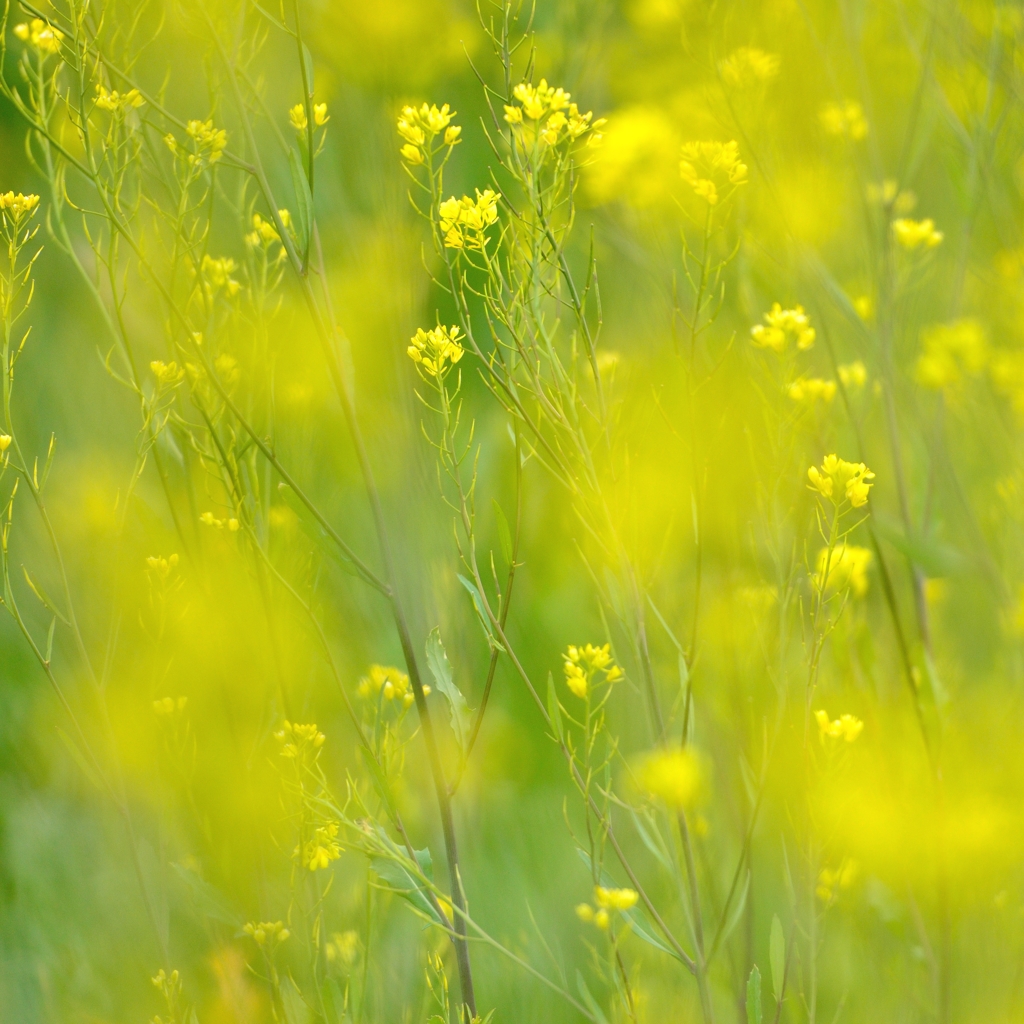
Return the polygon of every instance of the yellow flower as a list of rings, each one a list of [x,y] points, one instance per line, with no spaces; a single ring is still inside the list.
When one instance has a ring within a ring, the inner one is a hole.
[[[317,828],[313,838],[306,843],[303,852],[303,863],[311,871],[326,869],[332,861],[338,859],[341,853],[341,847],[335,840],[339,827],[337,822],[331,821],[324,826]]]
[[[205,157],[210,164],[215,163],[221,159],[222,153],[227,144],[227,132],[223,129],[215,129],[212,120],[204,121],[194,119],[187,122],[186,132],[194,141],[199,151],[199,159]],[[192,163],[197,158],[190,156],[188,161]],[[172,141],[174,137],[168,136]]]
[[[330,116],[327,112],[327,102],[321,102],[313,105],[314,122],[316,126],[323,127],[330,120]]]
[[[610,923],[610,918],[607,910],[602,908],[595,913],[593,920],[595,925],[602,930],[607,930]]]
[[[12,438],[11,435],[4,433],[0,433],[0,454],[6,452],[12,442]]]
[[[868,585],[867,571],[873,559],[873,553],[870,549],[854,545],[846,544],[833,549],[831,559],[828,558],[828,549],[824,548],[818,553],[815,583],[819,588],[824,584],[833,589],[844,589],[847,585],[858,598],[867,593]],[[828,580],[824,580],[826,564],[828,562]]]
[[[477,190],[475,200],[465,194],[460,201],[453,196],[441,203],[438,210],[440,227],[446,248],[467,248],[482,251],[487,242],[486,229],[498,220],[497,203],[501,196],[490,189]]]
[[[594,899],[599,908],[610,910],[626,911],[632,908],[638,901],[638,893],[632,889],[626,888],[609,888],[597,886],[594,891]]]
[[[146,558],[147,567],[162,579],[166,579],[170,573],[177,564],[179,560],[178,555],[175,553],[167,557],[157,556],[150,556]]]
[[[64,34],[37,17],[26,23],[21,23],[14,26],[13,33],[20,40],[29,43],[44,55],[52,55],[59,52],[61,42],[64,38]]]
[[[840,889],[848,888],[855,882],[859,869],[857,863],[852,860],[845,860],[838,869],[822,869],[819,874],[816,892],[819,899],[826,903],[830,903],[834,901]]]
[[[779,73],[780,57],[753,47],[740,47],[719,63],[720,71],[725,82],[736,88],[746,88],[769,81]]]
[[[229,296],[234,296],[240,290],[241,286],[239,282],[229,276],[237,269],[235,261],[231,257],[214,258],[207,254],[203,258],[201,265],[201,271],[212,291],[225,290]]]
[[[934,222],[931,218],[918,221],[905,218],[894,220],[892,225],[893,233],[896,240],[901,247],[909,251],[922,247],[927,249],[937,247],[943,240],[944,236],[943,232],[936,230]]]
[[[695,194],[713,206],[720,201],[719,188],[730,190],[747,182],[748,167],[739,160],[738,144],[734,141],[724,143],[713,141],[685,143],[682,148],[682,158],[679,165],[681,178],[691,186]]]
[[[357,693],[364,698],[376,698],[379,693],[387,700],[399,700],[405,708],[411,706],[414,699],[408,675],[395,667],[372,664],[367,674],[359,681]],[[429,695],[432,689],[427,685],[423,685],[424,695]]]
[[[443,132],[443,144],[451,148],[460,141],[461,127],[449,124],[455,114],[446,103],[440,107],[424,103],[418,108],[410,105],[403,107],[397,122],[397,130],[405,143],[400,150],[403,157],[409,163],[416,165],[426,162],[426,153],[433,154],[436,150],[433,143],[435,138]]]
[[[569,105],[571,94],[562,89],[549,86],[544,78],[536,87],[526,82],[516,85],[513,90],[513,98],[520,104],[519,108],[506,106],[505,120],[511,124],[521,123],[524,117],[538,122],[548,114],[566,109]]]
[[[411,339],[407,351],[410,358],[429,376],[442,377],[450,364],[454,365],[461,359],[464,353],[460,335],[460,328],[456,325],[445,327],[440,325],[426,332],[421,327]]]
[[[39,203],[39,196],[34,194],[25,195],[21,193],[8,192],[0,195],[0,210],[9,214],[13,220],[17,222],[27,215],[32,215]]]
[[[138,90],[134,88],[123,95],[116,90],[109,91],[100,84],[96,84],[97,95],[96,106],[109,112],[122,113],[128,109],[141,107],[145,102]]]
[[[834,397],[836,390],[836,383],[832,380],[825,380],[818,378],[802,378],[788,385],[787,390],[789,397],[795,401],[808,404],[812,404],[819,400],[829,403]]]
[[[782,309],[780,303],[774,302],[770,311],[764,314],[765,323],[756,325],[751,328],[751,339],[755,347],[766,348],[780,354],[786,347],[790,338],[794,339],[798,350],[805,351],[812,347],[816,339],[816,330],[810,326],[809,319],[802,306],[798,305],[791,309]]]
[[[867,383],[867,371],[863,362],[858,360],[851,363],[838,366],[838,375],[845,388],[850,389],[860,389]]]
[[[275,922],[249,922],[243,927],[243,931],[251,937],[261,947],[267,943],[276,944],[284,941],[290,936],[290,932],[280,920]]]
[[[623,674],[622,669],[613,662],[609,643],[599,647],[589,643],[584,646],[570,645],[566,650],[563,667],[567,686],[574,695],[581,699],[585,699],[591,691],[598,673],[602,674],[605,683],[613,683],[622,678]]]
[[[594,917],[594,910],[589,904],[581,903],[575,909],[575,911],[580,920],[588,923],[593,921]]]
[[[822,125],[827,134],[838,137],[847,137],[855,141],[863,140],[868,133],[868,124],[861,105],[855,101],[847,100],[840,103],[831,102],[826,104],[821,108],[819,116]]]
[[[697,758],[691,751],[683,749],[657,751],[649,756],[641,763],[638,773],[639,784],[646,793],[675,809],[687,808],[693,804],[699,792],[701,781],[701,769]]]
[[[292,126],[299,132],[305,131],[308,126],[308,122],[305,105],[300,102],[289,109],[289,119]],[[314,124],[318,127],[324,126],[330,118],[327,112],[327,103],[313,104],[313,114]]]
[[[823,461],[820,468],[812,466],[807,470],[811,488],[840,506],[845,499],[856,509],[867,504],[869,493],[875,474],[862,463],[853,463],[840,459],[834,454],[829,454]]]
[[[182,380],[184,376],[184,370],[179,368],[176,362],[165,363],[160,360],[155,360],[150,363],[150,368],[160,385],[169,386],[173,386]]]
[[[916,376],[919,383],[926,388],[949,392],[959,384],[964,376],[977,376],[984,371],[990,360],[990,351],[984,327],[977,321],[972,319],[961,319],[945,325],[933,325],[922,332],[922,352],[917,361]]]
[[[835,720],[830,720],[827,713],[824,709],[820,709],[815,712],[815,718],[819,727],[819,734],[823,744],[827,738],[836,739],[841,739],[848,743],[853,743],[859,736],[865,724],[854,715],[844,714]]]

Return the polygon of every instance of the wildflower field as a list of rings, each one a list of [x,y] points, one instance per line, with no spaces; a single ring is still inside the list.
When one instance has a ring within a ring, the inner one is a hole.
[[[540,1022],[747,1024],[1011,1024],[1024,1014],[1024,7],[1004,0],[126,0],[4,0],[0,40],[0,307],[3,352],[0,460],[0,1024],[450,1024]]]

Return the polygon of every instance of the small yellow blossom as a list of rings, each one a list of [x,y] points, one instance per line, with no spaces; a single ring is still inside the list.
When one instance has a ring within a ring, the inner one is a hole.
[[[224,288],[229,296],[235,296],[241,288],[241,284],[230,276],[237,268],[235,261],[229,257],[214,258],[207,254],[203,258],[201,265],[201,271],[208,284],[214,292]]]
[[[341,846],[336,840],[339,828],[337,821],[329,821],[323,826],[319,827],[315,830],[314,837],[307,842],[303,849],[303,864],[311,871],[326,869],[332,861],[340,858]]]
[[[823,744],[827,738],[836,739],[841,739],[848,743],[853,743],[859,736],[865,724],[854,715],[844,714],[835,720],[830,720],[827,713],[824,709],[820,709],[815,712],[815,718],[819,728],[819,734]]]
[[[699,793],[702,773],[698,759],[691,751],[684,749],[661,750],[648,756],[641,764],[638,771],[638,780],[641,787],[647,794],[663,802],[673,809],[683,809],[691,806]]]
[[[843,386],[849,390],[863,388],[867,381],[868,376],[866,368],[862,361],[858,360],[848,364],[838,365],[838,374]]]
[[[909,251],[915,250],[922,247],[928,249],[938,246],[943,240],[944,236],[943,232],[936,230],[934,222],[930,217],[919,221],[904,218],[893,221],[892,227],[894,236],[898,244],[903,248]]]
[[[812,466],[807,470],[811,488],[838,506],[847,499],[855,509],[864,506],[868,500],[868,496],[875,474],[862,463],[853,463],[840,459],[834,454],[829,454],[823,461],[820,468]]]
[[[593,921],[594,915],[594,910],[588,903],[582,903],[576,906],[575,911],[580,920],[588,923]]]
[[[227,130],[215,128],[212,120],[203,121],[196,119],[187,121],[186,132],[194,142],[199,152],[198,157],[192,154],[188,155],[188,163],[193,164],[197,159],[201,160],[205,158],[210,165],[219,161],[227,144]],[[172,135],[168,135],[164,139],[173,152],[177,153],[177,145]]]
[[[283,758],[312,761],[319,757],[319,753],[325,742],[326,738],[324,734],[319,731],[315,723],[300,724],[285,720],[281,729],[274,734],[276,739],[282,744],[280,753]]]
[[[460,201],[453,196],[441,203],[438,210],[440,226],[446,248],[467,248],[482,251],[487,243],[486,229],[494,224],[498,218],[497,204],[501,196],[488,188],[482,192],[477,189],[475,200],[465,194]]]
[[[398,700],[404,709],[410,707],[415,700],[408,675],[395,667],[374,664],[369,667],[368,674],[360,680],[357,691],[361,697],[376,699],[379,693],[387,701]],[[431,692],[431,686],[423,685],[423,693],[428,696]]]
[[[172,570],[177,566],[179,559],[178,554],[174,553],[167,557],[159,556],[150,556],[146,558],[147,567],[156,575],[162,579],[166,579]]]
[[[836,899],[839,890],[849,888],[855,881],[859,872],[859,865],[854,860],[846,860],[836,869],[823,868],[819,874],[816,894],[824,903],[832,903]]]
[[[724,82],[736,88],[747,88],[770,81],[779,73],[780,57],[754,47],[741,47],[720,62],[720,69]]]
[[[212,512],[207,511],[199,515],[199,520],[205,525],[214,527],[221,530],[225,525],[225,521],[215,517]]]
[[[830,589],[842,589],[848,586],[855,596],[860,597],[866,593],[869,585],[867,571],[873,560],[873,553],[870,549],[850,544],[844,544],[832,550],[831,560],[826,547],[820,550],[817,559],[815,582],[819,589],[824,584]],[[828,579],[823,578],[828,564]]]
[[[268,943],[272,945],[285,941],[290,936],[290,932],[280,920],[275,922],[249,922],[243,927],[243,931],[251,937],[261,948]]]
[[[790,398],[797,402],[812,404],[820,400],[830,404],[836,394],[836,384],[834,380],[826,380],[818,378],[802,378],[788,385],[787,392]]]
[[[133,88],[123,95],[116,90],[108,91],[105,87],[98,83],[96,87],[97,96],[96,101],[96,106],[101,109],[116,113],[122,113],[129,109],[134,109],[142,106],[145,102],[138,89]]]
[[[586,699],[592,690],[599,673],[607,684],[613,683],[622,678],[623,673],[620,667],[614,663],[609,644],[598,647],[588,643],[584,646],[570,645],[566,650],[563,667],[567,686],[574,695],[581,699]]]
[[[64,38],[64,34],[41,19],[35,18],[27,23],[21,23],[14,26],[13,33],[19,40],[29,43],[44,55],[52,55],[60,52],[60,44]]]
[[[349,967],[356,962],[359,952],[359,935],[355,930],[348,930],[342,933],[334,933],[325,946],[325,954],[329,963],[339,963],[344,967]]]
[[[607,910],[627,911],[637,904],[638,894],[635,890],[627,888],[608,888],[601,886],[596,886],[594,892],[594,900],[598,907]]]
[[[800,304],[791,309],[783,309],[779,302],[774,302],[770,311],[764,314],[765,323],[756,325],[751,328],[751,339],[755,347],[766,348],[780,354],[786,347],[790,338],[794,339],[798,350],[805,351],[812,347],[816,339],[816,330],[810,326],[809,318]]]
[[[863,140],[868,133],[868,124],[861,106],[857,101],[847,100],[840,103],[830,102],[822,107],[819,115],[822,126],[827,134],[838,137],[845,137],[855,141]]]
[[[300,103],[295,105],[289,109],[289,119],[293,128],[299,131],[303,131],[307,128],[308,124],[306,113],[304,105]]]
[[[153,705],[154,713],[161,717],[167,717],[175,714],[179,714],[183,711],[187,704],[187,696],[180,696],[176,698],[167,697],[159,699],[153,701]]]
[[[40,201],[38,195],[8,192],[0,195],[0,210],[8,214],[15,222],[19,221],[27,215],[31,215],[37,207]]]
[[[160,385],[165,386],[173,386],[182,380],[184,376],[184,370],[178,367],[177,363],[173,361],[166,363],[160,360],[155,360],[150,362],[150,368]]]
[[[260,245],[266,247],[280,242],[280,236],[274,224],[270,221],[265,219],[258,213],[254,212],[252,218],[253,231],[246,236],[246,242],[253,247]]]
[[[461,128],[450,123],[455,114],[446,103],[440,107],[424,103],[419,107],[408,105],[403,108],[397,122],[397,130],[404,142],[399,152],[409,164],[417,165],[425,163],[427,153],[433,154],[436,150],[434,143],[435,138],[443,133],[442,141],[445,146],[452,147],[460,141]]]
[[[511,124],[521,123],[524,116],[533,121],[539,121],[548,114],[564,110],[569,106],[571,94],[561,88],[551,87],[543,77],[537,87],[524,81],[513,88],[513,97],[521,106],[505,106],[505,120]]]
[[[313,104],[314,124],[318,127],[323,127],[330,119],[326,102],[322,102]]]
[[[713,141],[685,143],[682,148],[682,158],[679,165],[681,178],[691,186],[695,194],[714,207],[721,200],[719,189],[730,190],[747,182],[748,167],[739,159],[738,144],[734,141],[724,143]]]
[[[425,332],[421,327],[411,339],[406,353],[427,375],[438,378],[443,377],[449,365],[453,365],[461,359],[464,353],[464,349],[461,343],[460,328],[456,325],[450,327],[440,326]]]
[[[6,452],[12,442],[12,438],[11,435],[4,433],[0,433],[0,454]]]

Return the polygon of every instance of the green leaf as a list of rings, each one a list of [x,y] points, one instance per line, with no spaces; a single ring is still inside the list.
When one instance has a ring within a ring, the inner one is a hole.
[[[500,651],[504,651],[503,645],[498,641],[493,632],[490,621],[487,615],[481,594],[473,582],[459,574],[458,579],[463,586],[471,595],[478,618],[488,640],[490,647]]]
[[[491,500],[494,507],[495,514],[502,553],[507,565],[511,566],[513,561],[513,550],[511,536],[509,526],[503,511],[495,498]]]
[[[773,916],[770,935],[770,963],[773,992],[777,1003],[781,1002],[785,977],[785,939],[780,919],[777,914]]]
[[[409,870],[407,852],[396,845],[379,825],[375,830],[379,841],[388,853],[370,857],[370,866],[383,884],[382,888],[388,889],[403,898],[421,914],[433,921],[441,922],[427,894],[427,889]],[[428,879],[433,879],[431,854],[428,848],[414,851],[418,868],[422,875]]]
[[[303,41],[302,46],[303,61],[306,77],[306,82],[309,92],[309,96],[312,97],[314,93],[314,68],[313,57],[308,47]]]
[[[563,742],[563,724],[561,714],[561,710],[552,674],[549,670],[548,677],[547,708],[549,716],[559,742]]]
[[[722,932],[719,942],[720,945],[724,944],[738,923],[744,910],[750,887],[751,877],[750,871],[748,869],[742,891],[727,923]]]
[[[293,187],[296,198],[296,224],[301,250],[305,251],[310,237],[313,207],[313,200],[310,192],[308,179],[295,149],[290,149],[288,155]]]
[[[746,1008],[748,1024],[762,1024],[763,1013],[762,1006],[761,979],[759,970],[755,963],[750,973],[747,984]]]
[[[460,748],[465,753],[471,732],[473,719],[473,714],[460,690],[454,682],[452,670],[439,634],[439,627],[434,627],[428,636],[425,644],[427,664],[438,688],[448,701],[450,713],[450,722]]]
[[[608,1024],[606,1016],[590,992],[583,977],[581,972],[577,969],[577,986],[580,996],[598,1024]]]
[[[286,1024],[309,1024],[312,1018],[310,1010],[297,985],[289,974],[280,986],[281,999],[285,1017]]]
[[[206,917],[232,926],[237,929],[243,924],[241,917],[233,911],[227,899],[218,889],[198,875],[195,871],[180,863],[174,863],[172,866],[187,888],[198,911]]]

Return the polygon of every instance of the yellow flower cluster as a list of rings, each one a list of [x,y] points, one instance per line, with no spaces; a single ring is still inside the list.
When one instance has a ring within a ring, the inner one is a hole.
[[[169,557],[157,556],[150,556],[146,558],[146,563],[149,570],[153,572],[162,579],[166,579],[170,573],[178,564],[179,558],[176,553],[172,553]]]
[[[854,715],[844,714],[837,719],[831,721],[825,709],[818,709],[815,713],[815,718],[819,727],[819,734],[823,744],[827,738],[834,739],[841,739],[848,743],[853,743],[859,736],[863,729],[864,723]]]
[[[936,230],[934,222],[930,217],[919,221],[905,218],[901,218],[893,221],[892,227],[894,238],[901,247],[909,251],[921,248],[928,249],[937,247],[943,240],[944,236],[943,232]]]
[[[275,733],[275,737],[282,743],[281,756],[288,758],[299,758],[312,754],[318,757],[318,752],[325,742],[326,736],[319,731],[315,723],[299,724],[284,720],[282,729]]]
[[[449,124],[456,113],[450,110],[449,104],[444,104],[440,107],[423,103],[419,108],[409,105],[404,107],[397,122],[397,130],[405,142],[400,151],[403,157],[409,164],[418,165],[425,163],[427,154],[431,155],[435,152],[434,139],[443,132],[443,144],[451,148],[460,141],[461,127]]]
[[[719,188],[726,192],[747,182],[748,167],[740,160],[737,142],[702,141],[685,143],[682,147],[682,156],[679,167],[681,177],[693,190],[695,194],[712,206],[716,205],[721,199]]]
[[[178,364],[174,361],[167,363],[160,360],[155,360],[150,362],[150,368],[160,385],[165,386],[173,386],[180,382],[184,376],[184,370],[179,368]]]
[[[753,47],[741,47],[720,62],[719,66],[723,80],[735,88],[747,88],[770,81],[778,74],[781,60],[778,56]]]
[[[613,661],[609,644],[598,647],[588,643],[584,646],[569,645],[564,656],[564,669],[567,686],[576,697],[586,699],[592,690],[597,676],[600,673],[606,683],[613,683],[622,678],[623,672]]]
[[[153,701],[153,709],[155,714],[160,717],[165,718],[182,712],[187,704],[187,696],[180,696],[176,698],[167,697],[159,699]]]
[[[215,128],[212,120],[203,121],[194,118],[186,123],[186,133],[194,142],[198,153],[184,153],[173,135],[169,133],[164,138],[165,143],[175,156],[184,155],[189,166],[204,162],[212,165],[220,160],[227,145],[227,130]]]
[[[818,378],[801,378],[788,385],[787,392],[790,398],[797,402],[808,404],[812,404],[820,400],[830,404],[836,393],[836,382],[832,380],[826,380]]]
[[[162,967],[155,976],[151,978],[152,984],[170,1001],[175,999],[181,987],[180,976],[178,971],[174,970],[168,975]]]
[[[819,874],[816,894],[824,903],[832,903],[836,899],[839,890],[848,888],[855,882],[858,872],[858,866],[855,861],[847,860],[837,869],[822,869]]]
[[[34,194],[25,195],[21,193],[8,192],[0,195],[0,211],[9,214],[12,219],[17,222],[27,215],[33,214],[39,203],[39,196]]]
[[[201,265],[201,271],[212,291],[218,291],[224,288],[229,296],[235,296],[241,288],[241,284],[230,276],[237,268],[235,261],[229,257],[214,258],[207,254],[203,258]]]
[[[303,132],[308,128],[308,120],[304,104],[299,103],[289,109],[289,119],[292,126],[296,131]],[[330,120],[326,102],[314,103],[312,107],[315,127],[323,127]]]
[[[376,698],[380,693],[385,700],[399,700],[406,709],[415,701],[408,675],[395,667],[375,664],[370,666],[367,675],[360,680],[357,691],[360,696],[366,698]],[[429,695],[432,689],[427,685],[423,685],[424,695]]]
[[[121,94],[117,90],[109,91],[102,85],[97,82],[96,89],[97,94],[96,107],[115,113],[123,113],[127,110],[141,107],[145,102],[138,89],[132,88],[126,94]]]
[[[428,376],[443,377],[449,364],[455,365],[464,355],[464,349],[461,343],[460,328],[456,325],[449,327],[440,325],[430,330],[418,329],[407,349],[407,354]]]
[[[302,864],[311,871],[327,868],[331,861],[341,858],[341,846],[336,840],[340,825],[335,821],[328,821],[322,826],[316,828],[313,838],[307,841],[303,848]]]
[[[13,33],[19,40],[29,43],[44,55],[52,55],[58,53],[60,49],[60,44],[64,38],[64,34],[41,19],[35,18],[27,23],[21,23],[14,26]]]
[[[867,381],[868,376],[866,368],[862,361],[858,360],[848,364],[843,364],[838,366],[838,372],[839,378],[846,389],[859,389],[864,387]]]
[[[355,930],[348,930],[342,933],[334,933],[325,946],[325,955],[329,963],[338,962],[346,967],[351,966],[356,961],[359,951],[359,935]]]
[[[838,458],[834,453],[825,457],[820,468],[812,466],[807,470],[811,488],[838,506],[847,499],[855,509],[866,505],[875,475],[864,463],[854,463]]]
[[[765,323],[756,325],[751,328],[752,343],[757,347],[769,349],[781,354],[787,346],[790,337],[794,339],[798,350],[805,351],[812,347],[816,339],[816,330],[810,326],[809,318],[800,304],[791,309],[783,309],[779,302],[774,302],[770,311],[764,314]]]
[[[962,319],[949,324],[932,326],[922,332],[922,352],[916,363],[916,376],[919,383],[928,389],[948,391],[956,386],[965,375],[976,376],[984,371],[989,362],[990,352],[985,330],[976,319]]]
[[[698,758],[688,749],[661,750],[650,755],[640,764],[637,776],[640,787],[650,796],[661,801],[671,808],[679,810],[692,806],[700,790],[702,772]]]
[[[504,120],[512,126],[522,125],[527,121],[535,122],[541,141],[550,146],[555,146],[561,141],[577,139],[589,131],[592,132],[590,143],[600,142],[601,136],[598,130],[606,124],[604,117],[593,122],[593,112],[581,113],[576,103],[571,101],[571,94],[560,88],[550,87],[543,78],[537,86],[524,82],[513,88],[513,97],[520,105],[504,105]]]
[[[207,511],[199,515],[200,521],[205,525],[214,527],[217,529],[222,529],[226,526],[230,532],[237,532],[240,525],[237,518],[230,518],[225,520],[215,517],[212,512]]]
[[[838,137],[842,137],[857,141],[864,139],[868,133],[868,124],[862,107],[857,101],[847,100],[840,103],[832,102],[826,104],[820,109],[819,117],[823,128],[827,134]]]
[[[639,895],[634,889],[596,886],[594,890],[594,902],[597,908],[587,903],[581,903],[576,908],[577,915],[582,921],[595,924],[598,928],[605,930],[609,927],[611,919],[610,912],[626,912],[636,905]]]
[[[816,572],[816,585],[820,588],[824,583],[828,588],[839,590],[849,587],[856,597],[862,597],[868,590],[868,580],[867,571],[873,559],[873,553],[870,549],[854,545],[845,544],[832,551],[831,560],[828,556],[828,548],[823,548],[818,554]],[[828,564],[828,580],[823,578]]]
[[[243,927],[243,931],[252,938],[261,947],[269,943],[271,947],[289,938],[290,932],[280,920],[275,922],[249,922]]]
[[[252,218],[253,231],[244,236],[245,243],[253,248],[261,245],[266,248],[275,243],[280,243],[280,237],[273,222],[265,219],[258,213],[254,212]],[[279,210],[279,214],[285,212]]]
[[[441,203],[438,211],[441,231],[444,237],[444,244],[447,248],[483,250],[487,242],[486,229],[498,220],[497,203],[501,196],[490,189],[477,190],[475,199],[465,195],[459,200],[453,196]]]

